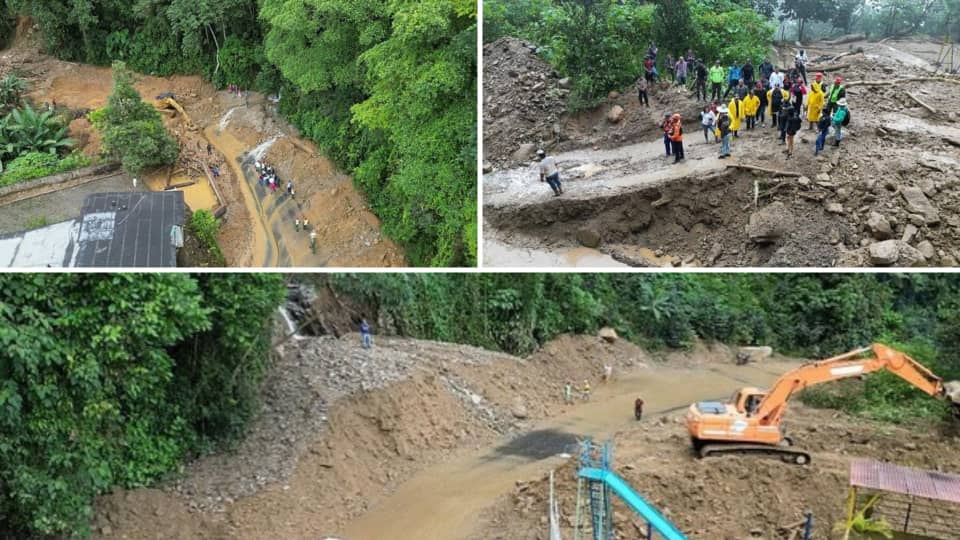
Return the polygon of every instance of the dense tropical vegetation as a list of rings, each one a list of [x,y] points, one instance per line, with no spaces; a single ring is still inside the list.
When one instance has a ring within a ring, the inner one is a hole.
[[[113,0],[1,0],[11,12],[31,17],[40,27],[46,50],[64,59],[106,65],[120,59],[136,72],[164,76],[179,73],[200,73],[221,88],[229,84],[281,96],[280,111],[341,167],[352,173],[390,237],[404,245],[412,265],[474,265],[476,261],[476,2],[472,0],[233,0],[198,2],[191,0],[155,0],[132,2]]]
[[[22,99],[28,88],[26,82],[13,75],[9,75],[0,82],[0,186],[12,184],[20,181],[62,172],[88,164],[89,160],[81,155],[67,152],[76,143],[67,136],[67,120],[52,110],[36,110]]]
[[[237,438],[255,411],[257,387],[269,360],[269,319],[285,293],[281,277],[275,274],[229,274],[225,275],[147,274],[26,274],[0,276],[0,405],[0,538],[21,538],[28,534],[86,534],[93,496],[115,485],[141,486],[175,470],[185,457]]]
[[[541,55],[562,74],[574,79],[569,104],[574,109],[594,106],[611,90],[629,85],[642,73],[642,64],[650,41],[659,46],[658,63],[662,74],[666,67],[664,59],[669,52],[675,58],[691,49],[708,64],[719,59],[724,66],[750,58],[756,64],[767,55],[773,38],[801,40],[861,31],[874,38],[921,33],[942,37],[949,34],[960,39],[960,0],[924,0],[917,2],[897,0],[658,0],[627,2],[616,0],[485,0],[484,5],[484,40],[491,42],[505,35],[520,37],[536,44]]]

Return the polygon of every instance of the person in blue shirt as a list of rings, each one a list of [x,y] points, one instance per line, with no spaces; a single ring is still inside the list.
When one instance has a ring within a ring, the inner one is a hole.
[[[372,345],[371,327],[365,318],[361,320],[360,327],[361,338],[362,348],[369,349]]]
[[[741,67],[735,62],[729,67],[728,76],[728,87],[723,97],[725,99],[730,93],[730,92],[735,90],[738,85],[741,78]]]

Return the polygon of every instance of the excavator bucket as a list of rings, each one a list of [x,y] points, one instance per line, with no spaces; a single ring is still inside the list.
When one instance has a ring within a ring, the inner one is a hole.
[[[952,412],[955,418],[960,419],[960,381],[952,381],[944,383],[945,396],[952,406]]]

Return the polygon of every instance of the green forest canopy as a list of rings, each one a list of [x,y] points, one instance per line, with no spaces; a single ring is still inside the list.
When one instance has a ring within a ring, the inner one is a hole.
[[[476,2],[470,0],[222,0],[211,2],[185,0],[0,0],[0,42],[12,32],[11,14],[29,16],[40,27],[46,50],[62,59],[104,65],[120,59],[137,72],[154,75],[202,74],[220,88],[230,84],[283,96],[279,111],[340,166],[353,174],[356,185],[363,191],[386,234],[404,247],[411,264],[419,266],[474,266],[476,262]]]
[[[241,438],[258,408],[258,387],[269,366],[272,320],[286,293],[282,276],[275,274],[9,274],[0,276],[0,491],[0,537],[51,534],[83,535],[88,532],[93,497],[116,486],[144,486],[175,473],[186,458]],[[600,326],[612,325],[623,337],[651,348],[690,346],[697,339],[772,346],[780,352],[805,357],[824,357],[880,340],[898,345],[947,379],[960,377],[960,278],[952,274],[354,274],[314,275],[292,278],[329,284],[340,294],[370,307],[371,320],[392,320],[392,330],[407,336],[470,344],[524,355],[561,333],[594,333]],[[848,392],[814,395],[812,401],[896,422],[943,413],[934,402],[892,377],[877,374]]]

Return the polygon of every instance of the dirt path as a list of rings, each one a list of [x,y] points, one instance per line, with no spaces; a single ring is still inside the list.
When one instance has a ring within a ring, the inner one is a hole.
[[[511,491],[516,482],[537,476],[564,461],[554,455],[568,450],[577,439],[587,436],[602,439],[633,425],[632,404],[638,393],[642,393],[649,407],[651,417],[685,407],[694,401],[726,397],[735,388],[747,383],[761,387],[767,385],[791,365],[777,362],[760,367],[721,365],[695,371],[663,368],[621,379],[608,386],[599,388],[591,402],[579,405],[548,421],[539,424],[530,433],[495,447],[481,449],[454,460],[429,468],[413,477],[384,502],[346,526],[340,535],[347,540],[370,540],[395,537],[397,531],[403,531],[403,537],[427,540],[464,539],[470,534],[479,514],[500,496]]]

